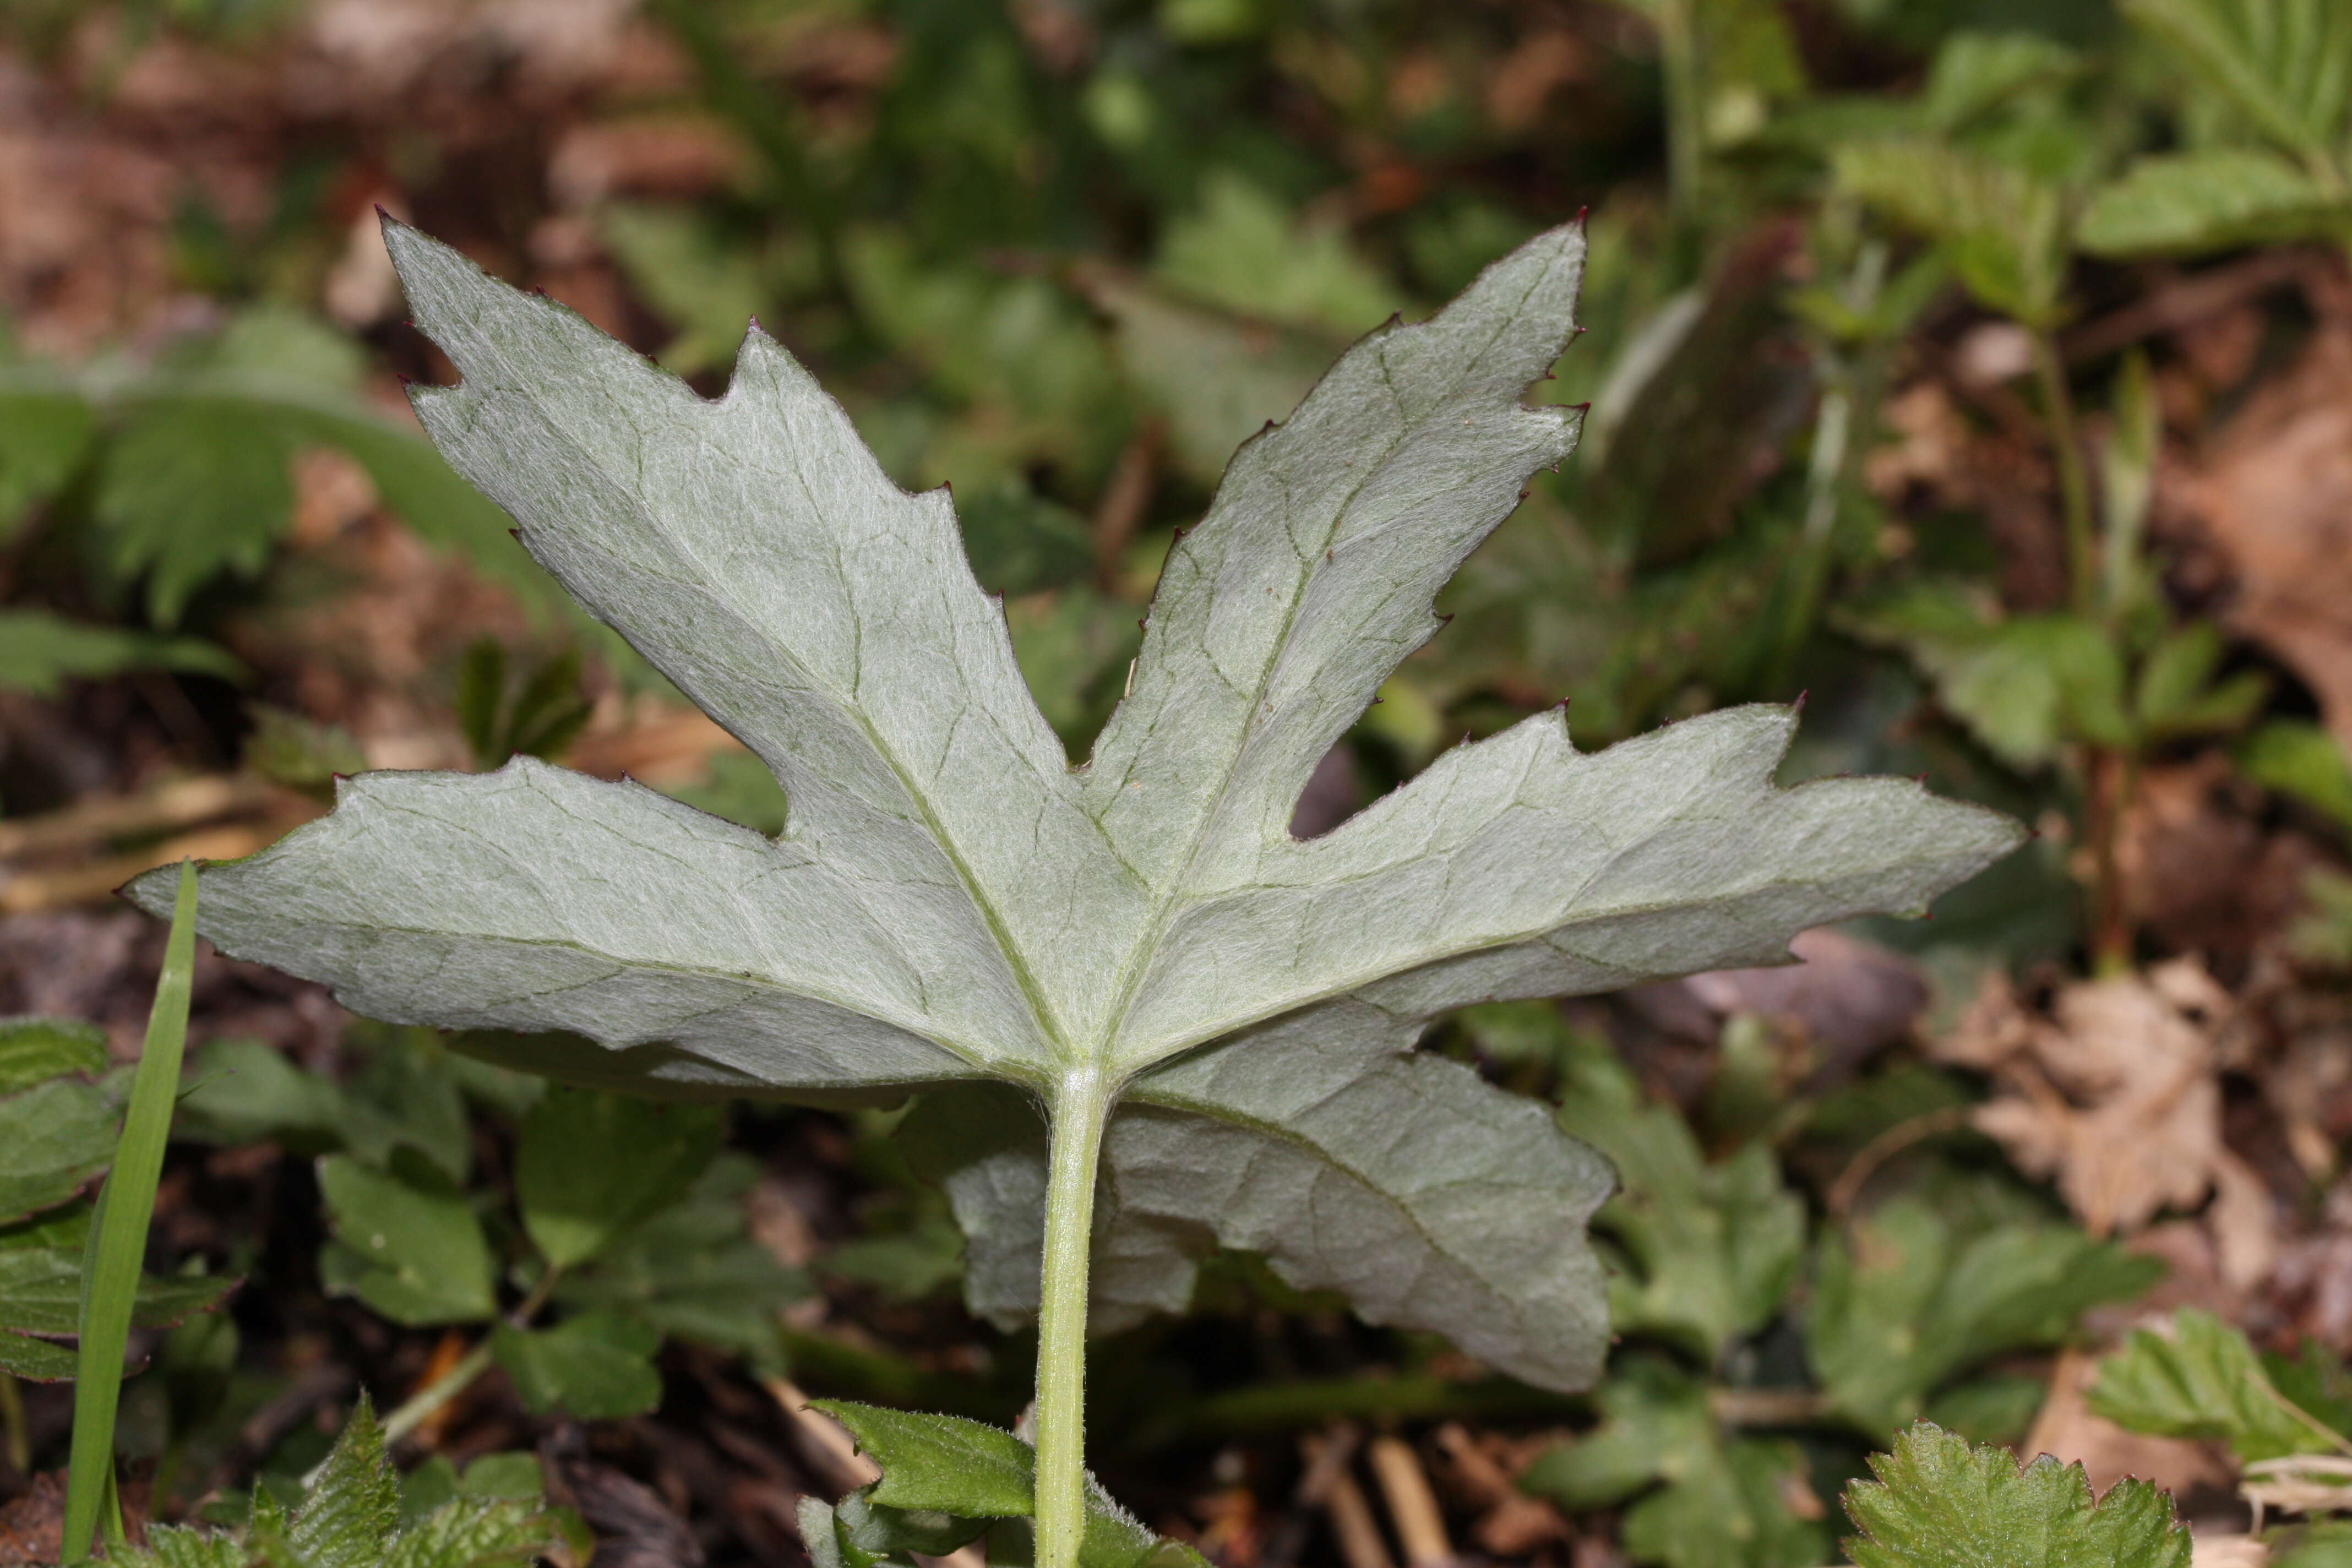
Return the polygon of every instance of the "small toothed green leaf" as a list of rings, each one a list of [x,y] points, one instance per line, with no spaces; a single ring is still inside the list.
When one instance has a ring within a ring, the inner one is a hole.
[[[2242,1464],[2305,1453],[2339,1453],[2347,1438],[2285,1400],[2242,1331],[2203,1310],[2184,1310],[2175,1315],[2168,1335],[2147,1329],[2134,1331],[2122,1348],[2104,1360],[2088,1400],[2094,1412],[2132,1431],[2227,1443]]]
[[[1979,1447],[1923,1421],[1899,1436],[1893,1453],[1871,1459],[1877,1480],[1854,1483],[1844,1499],[1847,1512],[1863,1533],[1844,1544],[1856,1568],[2189,1568],[2191,1548],[2189,1531],[2176,1521],[2166,1495],[2142,1480],[2125,1479],[2096,1500],[2081,1464],[2063,1466],[2045,1456],[2022,1468],[2005,1447]]]
[[[386,1455],[382,1430],[364,1394],[291,1521],[289,1539],[309,1568],[379,1568],[399,1519],[398,1483]]]

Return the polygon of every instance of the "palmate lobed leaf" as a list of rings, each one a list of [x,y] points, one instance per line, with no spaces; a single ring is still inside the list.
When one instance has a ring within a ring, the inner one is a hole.
[[[1427,324],[1383,328],[1349,351],[1290,418],[1242,447],[1206,519],[1170,555],[1127,699],[1076,770],[1020,678],[1001,610],[971,580],[944,491],[909,497],[887,481],[841,410],[771,337],[750,333],[727,395],[707,402],[562,308],[495,284],[457,254],[395,224],[386,233],[418,321],[465,378],[416,395],[418,415],[452,464],[516,517],[524,543],[567,587],[770,764],[790,800],[788,831],[772,840],[646,791],[521,759],[492,774],[381,773],[346,782],[336,812],[256,857],[205,872],[205,931],[226,951],[328,983],[355,1010],[401,1021],[586,1036],[594,1045],[536,1042],[506,1059],[576,1082],[652,1090],[874,1101],[941,1085],[1123,1088],[1108,1134],[1098,1297],[1109,1320],[1181,1302],[1192,1255],[1213,1241],[1265,1251],[1295,1279],[1345,1288],[1374,1319],[1449,1331],[1507,1372],[1554,1387],[1590,1382],[1601,1356],[1601,1282],[1581,1224],[1610,1188],[1605,1165],[1525,1103],[1411,1048],[1425,1019],[1467,1003],[1601,990],[1693,969],[1779,962],[1798,929],[1870,910],[1914,909],[2017,843],[2012,823],[1890,779],[1772,785],[1795,716],[1769,707],[1719,712],[1587,756],[1554,712],[1453,752],[1336,832],[1300,843],[1286,826],[1308,774],[1402,658],[1434,632],[1434,592],[1576,437],[1576,414],[1519,402],[1570,337],[1583,237],[1573,226],[1529,241]],[[1016,1278],[1033,1252],[1040,1143],[1013,1136],[951,1171],[982,1280]],[[982,1306],[1021,1310],[1011,1286]]]

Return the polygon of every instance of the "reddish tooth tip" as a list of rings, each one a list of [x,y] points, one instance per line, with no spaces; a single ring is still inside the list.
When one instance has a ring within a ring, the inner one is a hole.
[[[1791,705],[1795,711],[1801,713],[1805,707],[1809,697],[1809,688],[1800,692]]]

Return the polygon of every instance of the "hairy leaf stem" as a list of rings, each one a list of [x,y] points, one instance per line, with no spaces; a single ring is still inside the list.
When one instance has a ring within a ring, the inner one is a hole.
[[[1085,1528],[1084,1406],[1090,1254],[1096,1183],[1105,1128],[1115,1089],[1100,1068],[1068,1069],[1055,1088],[1050,1111],[1050,1144],[1039,1325],[1034,1509],[1037,1568],[1076,1568]]]

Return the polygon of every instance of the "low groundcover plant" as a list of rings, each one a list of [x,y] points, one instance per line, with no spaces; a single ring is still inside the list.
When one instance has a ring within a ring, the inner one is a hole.
[[[447,247],[391,222],[384,232],[419,325],[457,363],[462,384],[415,391],[416,413],[450,463],[510,513],[537,560],[773,770],[790,801],[787,830],[772,839],[638,788],[519,758],[493,773],[383,773],[344,781],[332,816],[203,878],[202,929],[222,950],[327,984],[355,1011],[394,1021],[535,1035],[493,1047],[507,1063],[593,1087],[846,1105],[925,1096],[908,1130],[967,1232],[972,1305],[996,1318],[1040,1317],[1034,1466],[965,1444],[990,1514],[1033,1513],[1038,1564],[1070,1568],[1105,1506],[1082,1468],[1084,1343],[1088,1326],[1185,1305],[1197,1254],[1218,1245],[1261,1253],[1293,1285],[1342,1290],[1370,1321],[1432,1330],[1529,1384],[1572,1390],[1597,1377],[1607,1339],[1601,1273],[1583,1226],[1612,1184],[1606,1163],[1528,1102],[1413,1046],[1432,1017],[1469,1004],[1594,992],[1694,970],[1780,962],[1795,931],[1867,911],[1914,910],[2019,842],[2009,820],[1887,778],[1773,784],[1796,714],[1763,705],[1710,714],[1587,756],[1555,710],[1453,752],[1331,834],[1300,842],[1287,826],[1306,779],[1402,659],[1434,633],[1433,595],[1543,468],[1570,453],[1579,415],[1520,401],[1568,342],[1584,250],[1580,226],[1547,232],[1496,264],[1433,321],[1377,331],[1345,355],[1289,419],[1241,448],[1203,521],[1169,554],[1126,697],[1083,766],[1073,768],[1019,675],[1002,608],[972,579],[948,495],[900,492],[804,369],[755,325],[724,397],[709,401],[558,305],[505,288]],[[169,903],[162,875],[133,886],[144,907]]]

